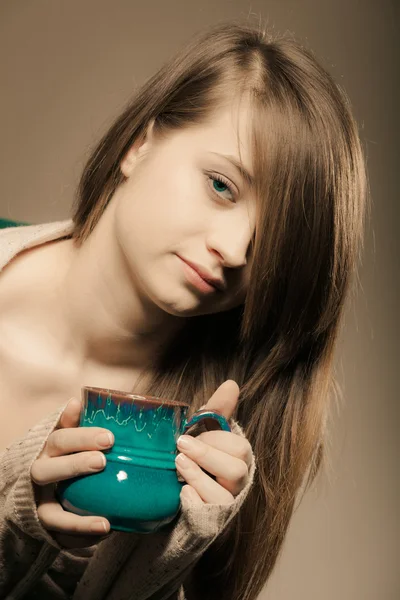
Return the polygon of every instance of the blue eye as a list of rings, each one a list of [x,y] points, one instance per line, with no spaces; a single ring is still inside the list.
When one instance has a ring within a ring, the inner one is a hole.
[[[232,187],[227,180],[226,180],[221,176],[217,174],[213,174],[208,176],[210,181],[212,182],[212,190],[216,196],[220,199],[226,200],[230,202],[235,202],[234,192]],[[222,196],[222,194],[226,193],[230,194],[230,197]]]

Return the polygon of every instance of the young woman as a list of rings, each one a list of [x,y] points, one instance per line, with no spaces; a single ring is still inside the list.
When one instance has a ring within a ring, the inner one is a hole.
[[[226,24],[203,33],[149,80],[98,144],[84,169],[71,221],[4,229],[0,238],[0,364],[3,455],[0,502],[0,593],[8,598],[178,599],[256,600],[277,560],[299,490],[313,480],[321,463],[329,396],[333,385],[332,362],[344,306],[361,252],[367,186],[362,149],[346,95],[306,49],[288,37],[273,39],[247,26]],[[57,481],[104,468],[101,450],[113,444],[105,429],[78,429],[80,388],[85,384],[190,401],[193,412],[203,405],[219,408],[232,424],[232,432],[208,431],[181,439],[176,466],[184,481],[180,515],[170,528],[144,536],[109,531],[109,523],[101,517],[81,517],[63,511],[53,495]]]

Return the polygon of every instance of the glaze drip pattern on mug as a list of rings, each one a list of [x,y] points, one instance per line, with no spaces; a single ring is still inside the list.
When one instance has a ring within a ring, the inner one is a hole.
[[[82,422],[86,424],[95,425],[99,420],[112,421],[123,427],[127,427],[132,423],[138,433],[144,432],[150,439],[154,435],[162,424],[164,422],[170,426],[172,412],[175,418],[175,412],[174,407],[161,405],[155,408],[152,406],[135,405],[132,401],[121,400],[120,402],[112,401],[111,393],[106,398],[100,394],[96,396],[92,395],[85,408],[82,418]],[[173,432],[175,437],[179,433],[180,428],[176,418],[173,419]]]

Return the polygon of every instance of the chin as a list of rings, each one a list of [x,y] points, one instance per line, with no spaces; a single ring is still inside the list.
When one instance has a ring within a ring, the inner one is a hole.
[[[160,307],[168,314],[172,316],[183,318],[187,318],[192,317],[199,316],[206,313],[199,308],[201,307],[193,307],[174,304],[169,304],[165,303]]]
[[[165,298],[160,298],[156,305],[166,313],[172,316],[183,318],[194,317],[212,313],[219,312],[218,309],[213,309],[212,307],[203,305],[196,299],[187,299],[182,296],[178,299]]]

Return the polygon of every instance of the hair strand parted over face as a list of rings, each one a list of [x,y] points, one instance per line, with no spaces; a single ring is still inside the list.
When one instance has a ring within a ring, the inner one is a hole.
[[[257,462],[256,482],[240,512],[194,568],[202,573],[199,593],[211,599],[213,576],[222,577],[224,594],[219,600],[255,600],[271,573],[279,553],[300,487],[306,479],[310,484],[321,464],[324,432],[330,398],[335,385],[331,367],[344,308],[361,254],[367,195],[367,183],[362,148],[348,98],[308,50],[289,36],[270,36],[247,25],[221,24],[196,37],[146,82],[99,143],[85,167],[78,190],[74,216],[76,242],[81,244],[90,234],[122,179],[120,161],[153,120],[155,135],[206,122],[217,108],[235,96],[249,98],[251,107],[253,172],[256,186],[257,219],[248,292],[244,305],[224,313],[192,317],[159,361],[157,373],[148,390],[152,395],[193,398],[192,410],[199,408],[225,379],[235,379],[242,390],[237,418],[253,447]]]

